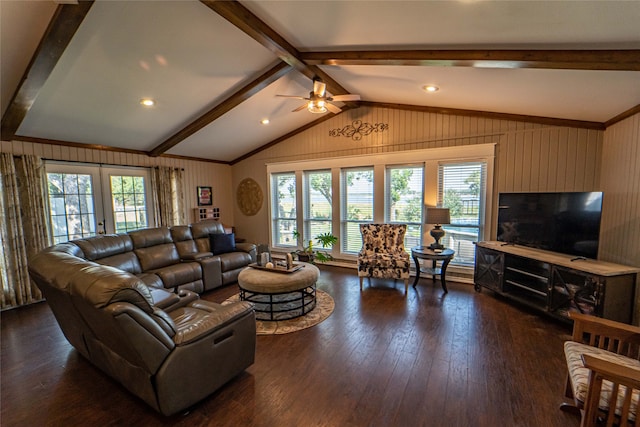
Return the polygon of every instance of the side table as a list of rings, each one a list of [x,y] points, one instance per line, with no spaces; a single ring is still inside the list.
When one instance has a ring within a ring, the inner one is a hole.
[[[449,292],[446,286],[446,270],[448,265],[455,253],[455,251],[448,249],[444,249],[440,252],[436,252],[428,246],[416,246],[411,249],[411,255],[415,263],[416,269],[416,275],[413,285],[414,289],[420,278],[420,274],[424,273],[432,276],[432,280],[435,280],[436,275],[440,276],[442,287],[445,293]],[[420,266],[419,259],[428,260],[432,260],[432,267],[430,268]],[[442,261],[441,267],[437,269],[437,262]]]

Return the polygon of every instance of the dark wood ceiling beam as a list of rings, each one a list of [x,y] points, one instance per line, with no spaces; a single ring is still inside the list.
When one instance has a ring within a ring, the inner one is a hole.
[[[353,51],[331,52],[304,52],[299,55],[309,65],[332,65],[336,66],[351,65],[442,66],[497,68],[530,68],[588,70],[640,71],[640,50],[393,50],[389,51]]]
[[[317,119],[298,128],[251,151],[229,162],[230,165],[233,165],[271,147],[296,135],[336,116],[343,113],[352,108],[345,106],[338,114],[328,113]]]
[[[93,4],[93,1],[81,1],[77,4],[67,4],[59,5],[29,65],[26,70],[18,87],[2,119],[1,126],[1,136],[3,140],[10,140],[14,138],[17,131],[40,91]]]
[[[309,73],[307,65],[300,59],[298,51],[287,41],[270,27],[242,5],[236,1],[217,1],[201,0],[201,2],[249,36],[257,41],[272,52],[282,60],[303,74],[312,79],[313,75]]]
[[[349,92],[324,72],[317,67],[308,65],[301,57],[301,53],[284,38],[237,1],[219,0],[201,0],[201,2],[273,53],[282,60],[310,79],[317,77],[321,78],[327,86],[327,90],[334,95],[348,94]],[[350,102],[346,105],[352,108],[357,107],[357,103]]]
[[[254,95],[292,70],[290,66],[283,62],[279,63],[240,89],[179,131],[157,146],[149,152],[150,156],[155,157],[164,153],[185,139],[194,134],[212,122]]]
[[[485,111],[460,109],[441,107],[424,106],[403,104],[372,102],[362,101],[360,105],[381,108],[385,108],[411,111],[463,116],[486,118],[493,119],[525,122],[567,127],[601,130],[605,130],[605,124],[600,122],[585,121],[538,116],[523,115]]]

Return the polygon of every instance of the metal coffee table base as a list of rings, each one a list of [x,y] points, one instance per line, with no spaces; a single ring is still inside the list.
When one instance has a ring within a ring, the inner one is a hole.
[[[269,293],[253,292],[240,288],[240,299],[254,303],[256,319],[261,320],[273,321],[293,319],[305,315],[315,308],[316,304],[316,286],[314,284],[305,288],[294,291],[278,293]]]

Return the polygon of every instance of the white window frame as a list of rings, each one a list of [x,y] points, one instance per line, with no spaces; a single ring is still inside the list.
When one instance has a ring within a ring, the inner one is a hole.
[[[350,172],[372,171],[373,180],[372,183],[373,191],[371,203],[372,207],[372,218],[374,223],[376,214],[375,210],[376,204],[376,189],[375,168],[371,166],[358,166],[360,167],[342,168],[340,178],[341,184],[340,203],[341,201],[340,230],[340,240],[339,244],[341,253],[346,254],[357,254],[361,246],[356,249],[349,251],[348,249],[349,243],[346,238],[349,226],[349,225],[354,224],[358,225],[372,222],[372,220],[350,220],[347,218],[348,212],[348,206],[346,205],[347,197],[347,183],[346,174]]]
[[[420,198],[424,200],[424,163],[414,164],[392,164],[386,165],[385,178],[385,222],[392,223],[407,224],[407,232],[405,235],[405,251],[410,252],[412,246],[419,246],[422,242],[422,238],[418,237],[418,242],[411,243],[406,240],[410,238],[410,228],[418,228],[419,237],[423,235],[424,202],[420,204],[420,220],[411,222],[403,221],[393,221],[391,218],[392,214],[391,209],[391,170],[414,169],[420,169],[422,175],[420,185]]]
[[[45,164],[45,178],[48,186],[48,173],[84,174],[92,175],[92,184],[94,191],[95,229],[97,234],[110,234],[115,233],[115,228],[112,198],[110,184],[110,175],[127,176],[143,176],[145,181],[145,192],[147,223],[147,227],[154,227],[157,223],[154,214],[151,186],[151,177],[149,168],[114,165],[108,165],[74,162],[57,161],[47,160]],[[49,201],[49,196],[47,191],[47,204]],[[48,219],[51,223],[51,214]]]
[[[486,203],[484,203],[487,192],[487,166],[486,161],[470,160],[464,161],[452,161],[440,162],[438,166],[438,207],[444,207],[444,185],[441,181],[442,175],[442,169],[448,166],[480,165],[483,170],[481,177],[478,210],[478,226],[474,225],[456,224],[453,219],[451,224],[441,226],[450,236],[454,233],[452,229],[457,228],[477,230],[478,239],[474,241],[480,241],[484,240],[485,233]],[[454,247],[449,247],[457,252],[458,256],[451,261],[452,266],[457,265],[470,266],[474,264],[468,258],[465,263],[462,259],[462,252],[473,252],[473,248],[470,245],[469,241],[462,236]],[[461,244],[464,251],[461,251]]]
[[[311,233],[311,223],[320,223],[324,222],[329,223],[329,229],[328,231],[332,233],[333,216],[333,203],[330,207],[330,215],[328,219],[311,217],[312,208],[311,191],[312,193],[311,182],[311,176],[315,174],[328,174],[331,178],[331,183],[333,184],[333,178],[330,169],[326,169],[322,170],[307,170],[303,172],[303,180],[304,190],[302,195],[303,199],[303,221],[304,221],[302,237],[304,241],[313,240],[314,246],[316,243],[315,238],[317,233]],[[331,197],[333,201],[333,185],[331,187]],[[329,251],[333,248],[325,248]]]
[[[299,204],[300,197],[300,182],[299,175],[292,171],[281,171],[270,176],[268,180],[270,190],[269,193],[270,197],[269,198],[270,242],[274,242],[278,234],[278,226],[281,221],[291,220],[291,218],[285,217],[273,217],[271,212],[277,212],[278,210],[276,206],[277,202],[273,197],[271,191],[272,187],[277,193],[277,188],[274,184],[278,176],[284,176],[293,175],[295,181],[295,185],[296,209],[295,207],[296,218],[294,218],[296,224],[294,230],[302,230],[301,225],[302,224],[299,212],[301,212]],[[270,246],[282,248],[288,251],[298,246],[297,245],[296,239],[292,236],[290,245],[280,244],[273,244]]]
[[[486,181],[488,186],[485,199],[485,209],[484,230],[491,230],[490,221],[492,217],[493,191],[492,186],[496,143],[486,143],[447,147],[355,156],[351,157],[329,158],[288,162],[266,163],[266,169],[268,188],[267,192],[270,199],[268,217],[271,222],[272,216],[272,200],[271,175],[280,172],[295,172],[298,179],[298,188],[302,189],[301,179],[303,172],[307,170],[330,169],[332,173],[333,203],[333,235],[341,236],[341,226],[339,218],[334,212],[341,212],[340,202],[341,198],[340,178],[342,169],[374,165],[374,222],[385,222],[384,196],[385,186],[380,184],[384,182],[386,166],[396,164],[424,164],[424,199],[423,214],[426,207],[437,205],[438,177],[438,163],[446,161],[487,161]],[[334,247],[333,256],[344,260],[356,260],[356,254],[342,252],[336,248],[342,247],[342,242]],[[289,251],[290,247],[279,247],[273,244],[272,227],[268,227],[270,231],[269,238],[270,245],[273,251],[284,250]],[[428,244],[432,239],[427,228],[423,227],[422,244]],[[302,203],[301,192],[298,192],[299,208],[298,212],[302,212]],[[298,215],[299,227],[303,227],[302,215]]]

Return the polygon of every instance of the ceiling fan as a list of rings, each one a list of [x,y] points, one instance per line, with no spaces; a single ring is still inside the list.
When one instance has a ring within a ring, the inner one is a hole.
[[[308,102],[291,111],[294,112],[300,111],[306,108],[309,112],[316,113],[324,113],[329,111],[335,114],[339,113],[342,109],[331,103],[334,102],[339,102],[356,101],[360,100],[360,95],[352,94],[338,95],[330,97],[326,97],[326,84],[317,78],[313,78],[313,91],[309,92],[309,97],[294,96],[288,95],[277,95],[275,96],[306,100]]]

